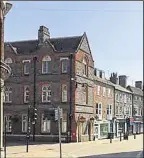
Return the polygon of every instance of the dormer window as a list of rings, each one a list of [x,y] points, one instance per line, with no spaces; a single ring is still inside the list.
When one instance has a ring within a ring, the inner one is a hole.
[[[5,61],[5,63],[9,65],[13,63],[11,58],[6,58]]]

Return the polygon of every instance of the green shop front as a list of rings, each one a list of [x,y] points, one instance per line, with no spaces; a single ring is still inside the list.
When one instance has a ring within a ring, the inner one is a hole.
[[[103,139],[108,138],[109,126],[109,122],[107,121],[94,121],[94,137],[95,141],[97,139]]]

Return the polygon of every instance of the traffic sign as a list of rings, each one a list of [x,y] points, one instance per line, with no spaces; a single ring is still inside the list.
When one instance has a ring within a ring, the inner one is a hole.
[[[58,119],[58,109],[55,109],[55,121],[59,120]]]

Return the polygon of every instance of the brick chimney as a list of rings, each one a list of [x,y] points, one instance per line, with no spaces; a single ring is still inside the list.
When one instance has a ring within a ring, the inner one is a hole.
[[[49,28],[48,30],[48,28],[44,26],[40,26],[39,30],[38,31],[38,38],[39,44],[43,44],[45,40],[50,38]]]
[[[126,88],[127,84],[127,76],[126,75],[123,75],[119,76],[119,85],[125,88]]]
[[[115,84],[118,84],[118,80],[117,73],[111,73],[110,81]]]
[[[135,87],[141,89],[142,89],[142,81],[135,81]]]

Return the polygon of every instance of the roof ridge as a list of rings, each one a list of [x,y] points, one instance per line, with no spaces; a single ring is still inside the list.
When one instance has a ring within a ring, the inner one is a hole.
[[[137,87],[131,86],[129,86],[131,87],[142,91],[143,90]]]
[[[82,37],[82,35],[78,36],[68,36],[58,37],[54,37],[50,38],[50,40],[53,39],[58,39],[71,38]]]
[[[17,43],[26,42],[37,41],[37,39],[32,39],[34,40],[26,40],[14,41],[10,41],[4,42],[5,44],[10,43]]]

